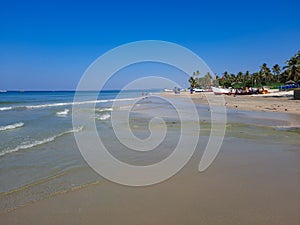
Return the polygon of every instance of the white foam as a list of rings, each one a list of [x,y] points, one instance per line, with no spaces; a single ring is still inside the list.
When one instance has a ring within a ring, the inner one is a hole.
[[[67,131],[63,133],[62,134],[62,135],[70,133],[74,133],[79,132],[83,130],[83,126],[80,126],[80,127],[72,129],[72,130]]]
[[[67,106],[79,105],[86,104],[91,104],[102,103],[113,102],[128,101],[132,101],[140,98],[125,98],[123,99],[116,99],[98,100],[87,101],[77,102],[65,102],[55,103],[36,105],[21,106],[7,107],[1,107],[0,110],[1,111],[16,109],[39,109],[52,107]]]
[[[97,109],[94,111],[100,112],[113,111],[113,108],[103,108],[99,109]]]
[[[11,130],[12,129],[19,128],[25,125],[24,124],[23,122],[19,122],[19,123],[12,124],[4,126],[0,126],[0,131]]]
[[[59,116],[64,116],[68,115],[68,114],[70,110],[69,109],[65,109],[62,111],[60,111],[55,114]]]
[[[11,110],[13,108],[11,107],[1,107],[0,110],[1,111]]]
[[[33,109],[46,108],[51,107],[66,106],[74,104],[71,102],[66,102],[64,103],[57,103],[49,104],[35,105],[25,106],[25,108],[29,109]]]
[[[103,115],[95,117],[97,120],[106,120],[110,118],[112,116],[109,114],[103,114]]]
[[[24,107],[28,109],[49,108],[48,107],[66,106],[75,105],[89,104],[102,103],[110,102],[121,101],[131,101],[139,98],[126,98],[124,99],[117,99],[99,100],[88,101],[76,102],[67,102],[57,103],[45,104],[39,105],[23,106]]]
[[[273,128],[277,130],[288,131],[296,130],[300,130],[300,126],[295,126],[289,125],[291,126],[273,126]]]
[[[36,140],[29,143],[25,142],[19,145],[13,149],[8,149],[2,152],[0,152],[0,156],[3,156],[10,153],[17,152],[17,151],[27,149],[41,145],[54,141],[57,138],[70,133],[79,132],[83,130],[83,127],[78,127],[80,128],[71,129],[73,130],[66,131],[54,136],[40,140]]]

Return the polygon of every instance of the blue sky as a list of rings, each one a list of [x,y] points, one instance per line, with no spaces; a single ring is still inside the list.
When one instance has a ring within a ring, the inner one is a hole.
[[[247,70],[256,71],[262,63],[266,62],[270,67],[276,63],[281,65],[300,49],[299,1],[286,0],[282,1],[188,1],[63,1],[0,1],[0,89],[47,90],[75,89],[80,78],[89,65],[98,57],[107,51],[119,45],[138,40],[161,40],[174,42],[190,49],[200,56],[210,67],[215,73],[220,74],[226,70],[234,73]],[[124,78],[117,80],[107,88],[119,88],[126,82]],[[157,67],[154,71],[149,70],[149,74],[158,72],[161,68]],[[186,82],[184,76],[181,82]]]

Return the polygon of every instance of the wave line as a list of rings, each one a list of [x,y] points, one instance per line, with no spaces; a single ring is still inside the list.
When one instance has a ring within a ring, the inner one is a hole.
[[[54,136],[40,140],[37,140],[27,144],[26,143],[22,143],[22,144],[12,149],[8,149],[2,152],[0,152],[0,157],[10,153],[17,152],[17,151],[27,149],[41,145],[54,141],[57,138],[70,133],[79,132],[83,130],[83,127],[80,127],[75,129],[67,131],[66,131]]]
[[[0,126],[0,131],[4,131],[14,129],[19,128],[25,125],[24,124],[23,122],[19,122],[19,123],[12,124],[4,126]]]
[[[11,107],[2,107],[1,106],[0,111],[4,111],[11,110],[13,108]]]
[[[77,102],[66,102],[54,103],[37,105],[19,106],[4,107],[0,107],[0,111],[3,111],[17,109],[36,109],[53,107],[66,106],[78,105],[87,104],[103,103],[110,102],[128,101],[132,101],[140,98],[125,98],[123,99],[114,99],[100,100],[96,100]]]

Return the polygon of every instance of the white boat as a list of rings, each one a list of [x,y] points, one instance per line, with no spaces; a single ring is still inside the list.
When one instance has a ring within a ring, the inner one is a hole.
[[[0,90],[1,93],[3,93],[7,92],[7,90]]]
[[[215,95],[228,94],[230,93],[230,90],[228,89],[222,88],[212,87],[212,89]]]
[[[166,88],[165,87],[164,92],[173,92],[175,90]]]
[[[196,92],[204,92],[204,89],[198,88],[197,88],[192,89]]]

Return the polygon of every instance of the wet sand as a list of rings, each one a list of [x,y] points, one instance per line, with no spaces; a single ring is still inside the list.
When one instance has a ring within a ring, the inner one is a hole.
[[[56,196],[18,209],[9,213],[0,215],[1,224],[100,224],[156,224],[160,225],[177,224],[205,224],[209,225],[226,224],[233,225],[237,224],[250,225],[256,224],[299,225],[300,219],[300,213],[299,154],[296,158],[293,152],[282,152],[275,146],[261,145],[265,151],[251,149],[251,142],[245,142],[238,139],[234,140],[226,140],[221,153],[211,167],[203,173],[197,172],[198,155],[178,174],[166,182],[148,187],[137,188],[122,186],[106,181],[98,185]],[[241,145],[247,145],[243,150],[239,149]]]
[[[162,183],[146,187],[134,187],[122,186],[105,180],[101,183],[55,196],[45,200],[30,204],[7,213],[0,214],[0,224],[14,224],[81,224],[148,225],[152,224],[161,225],[193,225],[197,224],[214,225],[234,225],[238,224],[245,225],[264,225],[268,224],[277,225],[300,225],[300,162],[299,139],[296,134],[283,131],[273,131],[278,135],[282,135],[281,139],[276,138],[272,132],[264,138],[259,133],[255,133],[255,127],[248,126],[252,135],[250,139],[240,133],[244,130],[240,127],[232,128],[227,133],[220,152],[213,164],[205,171],[201,173],[197,169],[205,146],[200,143],[193,157],[189,162],[179,173]],[[257,105],[264,105],[265,99],[256,101],[260,97],[240,96],[225,96],[227,106],[241,102],[238,107],[246,109],[247,99],[258,102]],[[205,96],[193,95],[194,100],[199,103],[205,102]],[[278,113],[279,120],[282,114]]]

